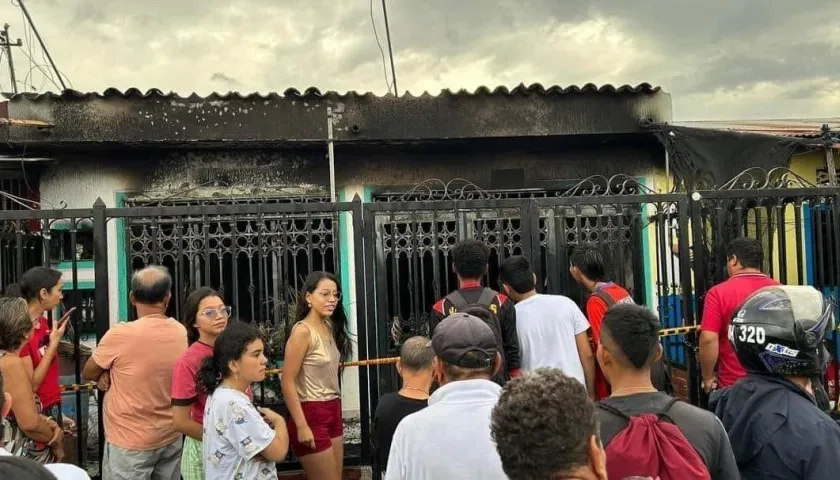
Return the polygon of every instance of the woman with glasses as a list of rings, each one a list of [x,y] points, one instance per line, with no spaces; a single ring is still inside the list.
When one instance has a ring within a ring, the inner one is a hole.
[[[290,443],[295,454],[301,462],[307,478],[314,478],[326,480],[341,480],[343,467],[343,426],[340,393],[341,362],[350,359],[352,347],[346,327],[346,317],[341,301],[341,292],[337,278],[330,273],[319,271],[308,276],[298,298],[296,322],[292,327],[286,347],[281,382],[282,391],[290,414],[288,425]]]
[[[175,430],[185,435],[181,461],[181,473],[184,480],[203,480],[205,476],[202,454],[203,423],[204,411],[207,395],[198,387],[197,374],[204,360],[212,356],[217,337],[227,327],[232,308],[225,305],[219,293],[214,288],[202,287],[194,291],[185,301],[183,323],[187,330],[190,346],[178,360],[173,372],[172,385],[173,425]]]

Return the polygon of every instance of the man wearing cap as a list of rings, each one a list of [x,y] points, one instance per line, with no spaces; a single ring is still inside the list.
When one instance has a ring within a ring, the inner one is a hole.
[[[483,320],[465,313],[456,313],[446,318],[435,328],[430,344],[435,355],[434,374],[441,386],[429,397],[428,407],[404,418],[397,427],[392,443],[385,476],[386,480],[409,479],[413,480],[458,478],[507,479],[490,432],[491,412],[501,395],[501,387],[490,379],[501,366],[501,359],[493,331]]]

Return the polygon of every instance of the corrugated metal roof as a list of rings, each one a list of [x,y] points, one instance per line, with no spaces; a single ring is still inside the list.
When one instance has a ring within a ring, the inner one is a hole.
[[[715,130],[724,130],[745,133],[753,133],[780,136],[807,138],[817,138],[822,136],[821,126],[827,124],[833,133],[840,136],[840,117],[832,117],[828,118],[792,119],[748,120],[713,121],[695,121],[673,122],[672,125]]]
[[[32,102],[47,100],[78,100],[96,98],[102,99],[115,98],[161,98],[175,100],[252,100],[256,99],[267,100],[283,97],[316,98],[378,97],[380,98],[393,97],[392,93],[382,96],[367,92],[348,91],[343,93],[332,91],[321,92],[318,88],[309,87],[302,92],[295,88],[286,89],[282,94],[278,93],[261,94],[257,92],[248,94],[236,92],[222,93],[214,92],[206,96],[201,96],[196,93],[184,96],[174,92],[166,93],[158,89],[151,89],[144,92],[137,88],[130,88],[124,92],[112,87],[102,92],[81,92],[73,90],[67,90],[61,93],[36,93],[26,92],[15,95],[3,94],[13,101],[25,100]],[[660,92],[661,88],[644,82],[635,86],[629,85],[614,86],[609,84],[599,86],[589,83],[582,86],[573,85],[566,87],[555,86],[545,87],[538,82],[527,86],[523,83],[511,89],[504,86],[498,86],[492,89],[483,85],[472,91],[462,89],[455,91],[443,88],[437,96],[425,91],[418,96],[406,91],[403,97],[453,96],[464,97],[484,95],[489,96],[546,95],[591,94],[639,94]]]

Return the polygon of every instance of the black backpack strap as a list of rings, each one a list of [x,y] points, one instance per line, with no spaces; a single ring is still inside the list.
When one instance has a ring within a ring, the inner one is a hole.
[[[449,301],[456,310],[460,309],[469,304],[459,290],[455,290],[444,298]]]
[[[601,409],[624,419],[629,422],[630,420],[630,416],[614,406],[609,404],[603,400],[596,403],[596,406]]]
[[[496,298],[497,294],[494,290],[485,287],[476,303],[483,306],[490,306],[495,298]]]
[[[672,423],[677,424],[673,420],[668,413],[673,406],[675,404],[680,400],[677,398],[671,398],[670,400],[663,409],[661,409],[657,416],[661,419]]]

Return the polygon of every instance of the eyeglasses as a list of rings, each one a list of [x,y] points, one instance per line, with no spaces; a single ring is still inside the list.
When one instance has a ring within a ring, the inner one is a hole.
[[[214,320],[221,317],[224,318],[229,318],[232,312],[232,307],[226,306],[219,309],[206,309],[200,312],[203,315],[210,320]]]
[[[337,301],[339,301],[340,300],[342,296],[341,292],[334,292],[320,291],[322,292],[317,292],[319,296],[326,300],[333,299]]]

